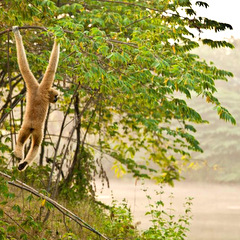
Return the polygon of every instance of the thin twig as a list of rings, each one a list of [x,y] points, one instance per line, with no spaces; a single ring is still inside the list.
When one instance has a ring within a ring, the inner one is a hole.
[[[143,18],[137,20],[131,23],[124,27],[126,28],[126,29],[133,25],[137,23],[145,20],[146,19],[150,18],[152,16],[150,15],[148,16],[147,16]]]
[[[12,218],[9,214],[4,211],[3,210],[4,214],[5,215],[13,221],[21,230],[29,236],[32,238],[30,239],[34,239],[34,236],[29,233],[23,228],[22,227],[16,220]]]
[[[159,9],[153,8],[146,6],[145,6],[138,4],[128,2],[118,1],[102,0],[98,0],[96,1],[102,2],[106,2],[116,4],[122,4],[131,6],[138,7],[144,9],[149,9],[155,11],[159,11]]]
[[[66,149],[61,161],[60,165],[60,169],[62,169],[64,162],[64,161],[66,158],[66,156],[69,151],[69,146],[71,142],[71,140],[75,131],[77,127],[77,124],[75,124],[75,125],[72,129],[70,133],[70,135],[68,139],[67,146],[66,144]],[[53,191],[52,196],[54,199],[57,195],[58,190],[58,186],[60,179],[61,171],[59,171],[57,177],[54,190]]]
[[[65,127],[65,122],[69,112],[74,98],[77,93],[78,90],[80,86],[80,83],[79,83],[71,99],[71,102],[70,102],[67,110],[64,116],[64,119],[63,119],[60,131],[59,136],[55,149],[55,153],[53,159],[53,163],[49,179],[48,184],[47,191],[49,192],[51,187],[52,181],[52,179],[56,163],[57,154],[63,132],[63,131]]]
[[[51,107],[51,105],[49,105],[49,106],[45,122],[44,127],[43,135],[43,139],[42,142],[44,143],[46,138],[46,136],[48,125],[48,121],[50,113]],[[42,166],[43,164],[43,160],[45,151],[44,144],[43,145],[42,143],[41,148],[39,162],[39,166]]]
[[[25,88],[23,89],[22,89],[19,95],[23,94],[22,96],[17,99],[15,99],[15,100],[12,104],[11,110],[8,112],[2,115],[0,119],[0,126],[1,124],[5,119],[12,110],[13,112],[14,107],[24,98],[26,92],[26,88]]]
[[[7,37],[8,35],[7,44],[7,68],[8,76],[9,90],[9,94],[8,96],[10,108],[12,107],[12,95],[13,89],[11,81],[10,64],[9,65],[10,59],[10,35],[8,31]],[[12,111],[11,111],[9,115],[10,130],[11,140],[11,148],[13,149],[14,140],[13,133],[13,129],[14,121]],[[15,158],[16,157],[12,156],[13,165],[14,165],[15,159]]]
[[[79,146],[78,151],[80,150],[80,152],[75,152],[75,153],[80,155],[78,156],[81,156],[86,138],[87,135],[91,124],[91,120],[93,117],[96,111],[96,107],[92,114],[90,118],[89,123],[87,127],[86,131],[83,138],[81,142],[82,142],[81,146]],[[78,125],[81,121],[81,118],[84,113],[89,106],[92,102],[94,99],[94,97],[92,95],[85,105],[83,109],[79,114],[78,118],[76,122],[75,128],[76,130]],[[72,178],[72,174],[74,169],[75,163],[76,165],[77,158],[74,158],[73,162],[72,163],[70,169],[69,167],[68,175],[66,179],[67,183]],[[78,139],[74,139],[75,141]]]
[[[63,213],[63,222],[65,226],[67,232],[71,231],[70,230],[66,223],[65,215]]]
[[[25,26],[21,27],[17,27],[20,29],[39,29],[45,31],[47,31],[47,28],[38,26]],[[1,32],[0,31],[0,36],[8,32],[11,32],[13,30],[10,28],[6,30],[5,30]]]

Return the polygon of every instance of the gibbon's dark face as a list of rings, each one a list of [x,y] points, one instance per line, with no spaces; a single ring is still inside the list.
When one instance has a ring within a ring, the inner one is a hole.
[[[58,92],[56,90],[52,89],[50,89],[49,92],[49,102],[51,103],[55,103],[58,99]]]
[[[53,102],[55,102],[53,103],[57,102],[58,98],[58,95],[55,95],[54,98]]]

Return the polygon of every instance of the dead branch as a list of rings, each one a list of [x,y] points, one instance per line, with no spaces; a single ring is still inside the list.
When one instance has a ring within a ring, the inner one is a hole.
[[[18,180],[10,180],[13,178],[7,174],[0,171],[0,175],[8,179],[10,179],[7,183],[16,187],[24,190],[29,192],[38,197],[44,199],[50,203],[63,214],[68,217],[74,221],[79,225],[82,227],[83,227],[96,234],[104,239],[109,240],[111,240],[93,228],[89,225],[83,220],[72,212],[66,208],[61,205],[57,202],[50,198],[39,192],[35,189],[22,182]]]

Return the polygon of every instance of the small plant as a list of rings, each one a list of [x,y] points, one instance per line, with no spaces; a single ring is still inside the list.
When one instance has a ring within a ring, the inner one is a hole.
[[[111,214],[110,212],[111,221],[107,221],[106,226],[106,227],[111,234],[113,236],[109,236],[110,238],[113,237],[116,239],[136,239],[137,233],[137,231],[133,224],[133,217],[131,211],[131,210],[128,206],[126,199],[125,199],[120,203],[113,199],[111,207]]]
[[[142,233],[142,237],[138,240],[148,240],[152,239],[155,240],[159,239],[164,240],[182,240],[186,239],[189,228],[190,221],[192,218],[192,214],[191,210],[192,202],[193,198],[187,197],[184,206],[185,210],[184,214],[177,217],[174,213],[173,204],[173,199],[174,197],[172,193],[169,197],[170,199],[169,209],[165,207],[165,203],[162,200],[162,196],[164,192],[161,187],[161,191],[155,191],[157,196],[159,196],[160,199],[151,204],[152,198],[150,195],[146,195],[149,200],[149,205],[150,211],[146,212],[146,215],[150,215],[151,217],[152,226],[147,230]]]

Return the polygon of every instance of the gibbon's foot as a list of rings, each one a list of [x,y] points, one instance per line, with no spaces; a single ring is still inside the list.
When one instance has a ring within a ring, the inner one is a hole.
[[[23,162],[18,165],[18,170],[20,171],[24,171],[28,165],[28,162],[26,161]]]
[[[13,32],[15,33],[19,31],[19,27],[17,26],[13,26],[12,29]]]

